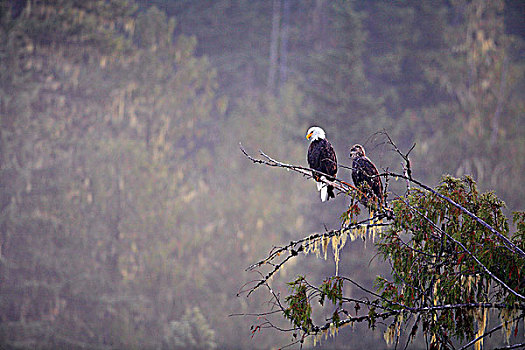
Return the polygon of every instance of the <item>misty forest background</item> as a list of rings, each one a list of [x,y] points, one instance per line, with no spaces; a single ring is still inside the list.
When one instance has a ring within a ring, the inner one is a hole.
[[[414,177],[434,187],[442,174],[471,174],[483,190],[492,190],[507,203],[508,211],[523,209],[525,160],[525,7],[523,1],[455,0],[418,1],[238,0],[197,1],[187,0],[90,1],[78,0],[0,0],[0,344],[6,349],[39,348],[99,349],[164,348],[267,348],[286,344],[290,337],[270,329],[251,337],[250,319],[227,315],[269,310],[268,294],[235,297],[243,284],[258,277],[244,271],[272,248],[313,232],[336,227],[348,201],[341,196],[321,206],[314,182],[287,172],[253,165],[239,152],[239,142],[252,153],[259,149],[286,163],[306,165],[306,129],[313,124],[324,127],[341,164],[349,165],[348,147],[361,142],[378,167],[399,171],[401,160],[377,131],[386,131],[403,151],[417,143],[411,154]],[[372,288],[375,275],[387,273],[388,267],[376,258],[373,243],[356,241],[343,250],[339,271]],[[285,282],[305,272],[314,280],[334,274],[334,263],[310,256],[280,273],[276,292],[287,293]],[[382,332],[370,332],[365,326],[342,330],[334,343],[358,346],[371,343],[384,348]],[[339,178],[350,180],[350,171],[341,168]],[[391,197],[404,190],[393,182]]]

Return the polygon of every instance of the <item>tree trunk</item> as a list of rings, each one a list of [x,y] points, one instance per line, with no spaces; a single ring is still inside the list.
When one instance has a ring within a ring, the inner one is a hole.
[[[284,0],[283,17],[281,32],[281,43],[280,54],[281,58],[280,63],[280,78],[279,85],[281,86],[286,82],[287,78],[287,70],[288,72],[287,64],[288,42],[289,29],[290,7],[290,0]]]
[[[276,74],[277,70],[278,62],[278,51],[280,23],[280,14],[281,0],[274,0],[273,3],[272,29],[271,35],[270,52],[269,72],[268,74],[267,89],[268,91],[272,91],[275,87]]]

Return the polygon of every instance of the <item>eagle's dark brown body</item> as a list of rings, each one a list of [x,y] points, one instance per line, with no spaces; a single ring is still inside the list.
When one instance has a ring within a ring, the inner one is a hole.
[[[311,142],[308,150],[307,159],[310,168],[328,175],[325,179],[333,181],[337,171],[337,160],[335,152],[331,144],[325,139],[318,139]],[[327,185],[328,198],[335,198],[334,190],[333,186]],[[313,176],[316,181],[319,181],[321,175],[314,173]]]
[[[369,203],[370,199],[376,200],[379,205],[383,205],[383,188],[381,178],[376,167],[369,158],[365,156],[364,148],[360,145],[354,145],[350,152],[350,157],[352,160],[352,178],[355,186],[363,192],[366,197],[366,202]]]

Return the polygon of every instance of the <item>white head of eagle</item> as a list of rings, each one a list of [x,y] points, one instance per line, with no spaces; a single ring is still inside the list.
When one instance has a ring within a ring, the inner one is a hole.
[[[335,152],[331,144],[326,139],[326,135],[323,129],[313,125],[306,133],[306,137],[310,142],[307,155],[307,160],[310,168],[313,169],[312,176],[317,182],[317,188],[320,192],[321,198],[323,202],[331,198],[335,198],[334,187],[323,182],[327,180],[333,181],[337,172],[337,160]]]

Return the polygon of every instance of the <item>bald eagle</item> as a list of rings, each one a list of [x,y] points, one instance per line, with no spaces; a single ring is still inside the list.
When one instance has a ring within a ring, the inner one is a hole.
[[[375,201],[379,205],[383,205],[383,188],[381,178],[376,167],[368,157],[366,157],[364,147],[356,143],[350,150],[350,157],[352,160],[352,177],[354,185],[363,192],[366,198],[363,198],[361,202],[367,206],[371,206],[371,201]]]
[[[307,155],[307,160],[310,168],[328,175],[327,177],[321,175],[315,172],[312,172],[312,176],[317,182],[317,188],[320,193],[322,202],[326,201],[330,198],[335,198],[334,190],[333,186],[321,182],[322,179],[333,181],[337,172],[337,160],[335,152],[331,144],[326,140],[324,130],[316,125],[307,130],[306,138],[311,141],[310,142]]]

